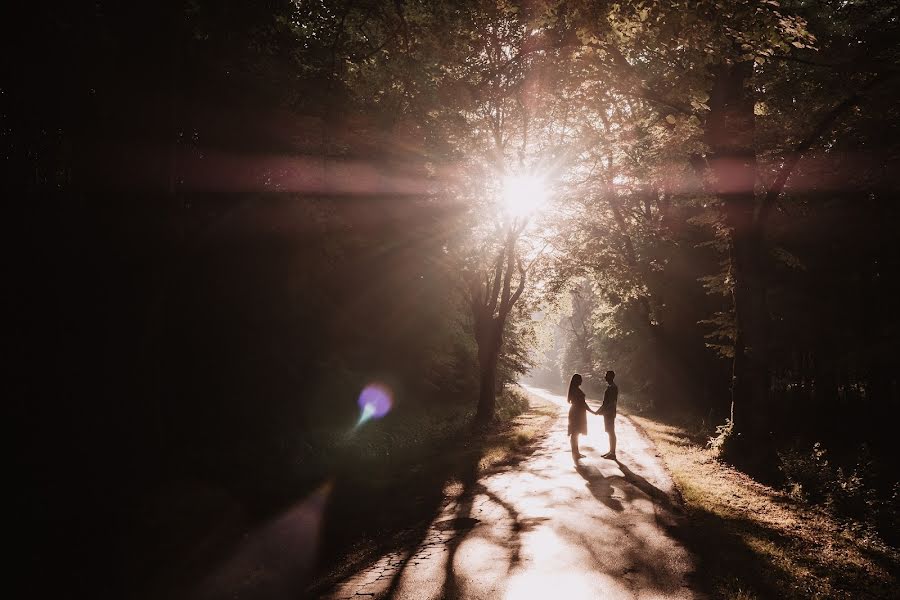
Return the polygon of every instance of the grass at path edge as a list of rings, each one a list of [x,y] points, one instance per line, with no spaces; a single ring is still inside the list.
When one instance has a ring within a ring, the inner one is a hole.
[[[655,444],[680,493],[688,518],[682,533],[683,541],[698,558],[696,585],[715,598],[746,600],[769,598],[896,598],[900,553],[876,539],[849,528],[826,511],[797,502],[782,492],[762,484],[721,462],[686,428],[635,415],[628,415]]]

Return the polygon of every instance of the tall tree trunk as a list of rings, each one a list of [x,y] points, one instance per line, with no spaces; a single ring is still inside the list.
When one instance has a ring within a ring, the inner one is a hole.
[[[754,146],[754,100],[746,86],[752,73],[752,63],[745,62],[732,65],[722,65],[717,69],[711,96],[706,140],[711,152],[709,162],[714,188],[723,205],[725,222],[730,234],[731,271],[736,332],[732,388],[732,418],[736,432],[756,439],[767,429],[769,417],[769,401],[768,313],[762,257],[762,233],[759,222],[754,218],[757,205],[755,191],[757,164]]]
[[[769,395],[768,310],[765,295],[765,285],[761,262],[761,243],[755,234],[746,235],[733,230],[732,276],[734,280],[733,296],[736,324],[735,358],[733,367],[732,416],[736,432],[757,438],[768,429],[770,416]]]
[[[479,395],[476,416],[476,422],[480,424],[486,424],[491,422],[495,416],[497,369],[501,347],[501,340],[496,338],[490,341],[486,340],[484,349],[479,345]]]

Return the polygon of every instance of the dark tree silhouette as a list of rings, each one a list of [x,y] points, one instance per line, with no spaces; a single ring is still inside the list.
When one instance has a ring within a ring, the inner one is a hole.
[[[525,289],[526,279],[526,270],[516,254],[517,241],[527,223],[523,218],[508,224],[495,258],[492,269],[473,274],[469,279],[470,303],[476,340],[478,348],[479,390],[476,419],[479,424],[487,424],[494,418],[496,399],[497,367],[503,345],[504,332],[509,314]],[[514,273],[519,274],[515,290],[512,286]]]

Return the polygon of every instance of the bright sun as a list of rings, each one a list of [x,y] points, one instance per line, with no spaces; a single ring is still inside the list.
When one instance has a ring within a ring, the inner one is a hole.
[[[506,175],[502,181],[501,198],[504,211],[511,217],[526,217],[542,208],[546,203],[549,195],[546,182],[543,177],[535,175]]]

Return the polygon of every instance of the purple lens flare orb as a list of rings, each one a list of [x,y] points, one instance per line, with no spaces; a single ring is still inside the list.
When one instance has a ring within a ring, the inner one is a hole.
[[[358,404],[361,410],[361,414],[358,424],[359,425],[374,418],[376,419],[381,418],[389,412],[392,406],[392,398],[390,390],[384,384],[372,383],[364,387],[358,399]]]

